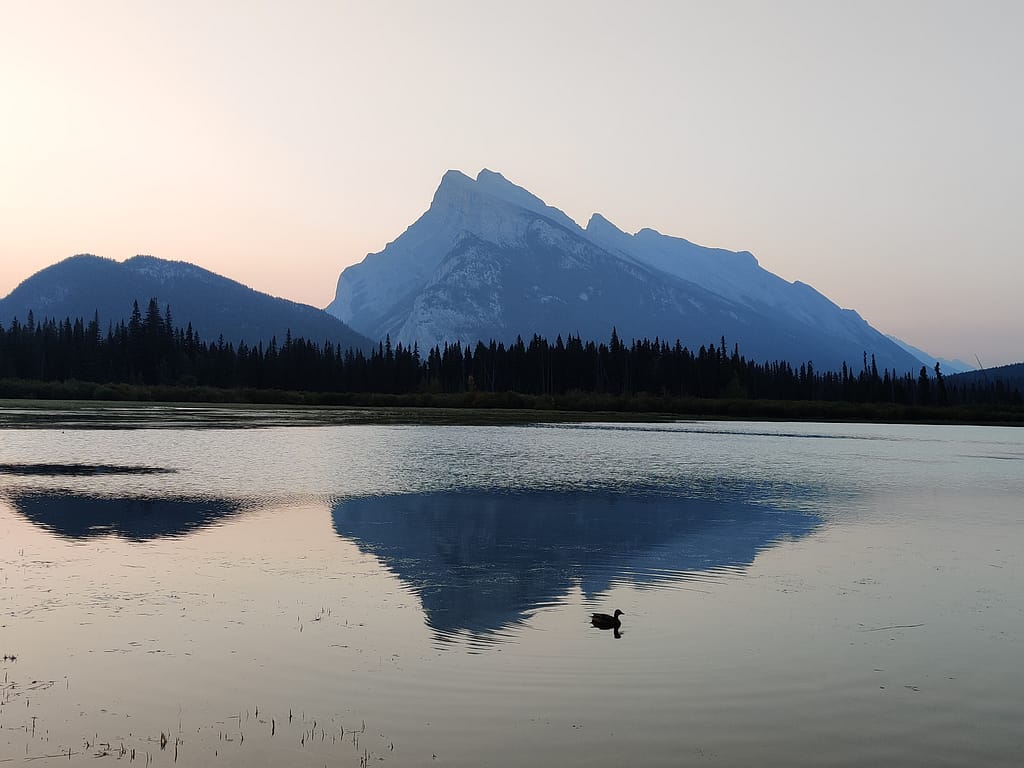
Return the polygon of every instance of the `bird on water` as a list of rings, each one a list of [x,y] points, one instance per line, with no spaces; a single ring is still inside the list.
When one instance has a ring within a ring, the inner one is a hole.
[[[592,625],[600,629],[619,629],[621,625],[619,615],[625,615],[623,611],[616,609],[612,615],[601,613],[593,613],[591,621]]]

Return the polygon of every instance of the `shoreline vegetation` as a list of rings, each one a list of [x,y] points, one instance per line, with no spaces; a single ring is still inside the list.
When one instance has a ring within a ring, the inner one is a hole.
[[[935,406],[829,401],[670,397],[646,394],[618,395],[579,392],[560,395],[535,395],[481,392],[394,394],[312,392],[265,389],[91,383],[74,381],[48,382],[0,379],[0,412],[14,408],[44,412],[59,408],[107,407],[114,413],[132,406],[237,407],[272,408],[285,411],[278,423],[287,423],[287,412],[294,409],[298,425],[319,421],[327,423],[460,424],[484,424],[599,421],[636,422],[663,422],[691,419],[1000,425],[1024,427],[1024,408],[1016,405],[957,405]]]
[[[810,360],[798,365],[782,360],[759,362],[745,357],[734,343],[731,351],[724,337],[694,350],[656,338],[623,341],[613,327],[608,344],[561,335],[553,341],[541,337],[463,347],[459,342],[422,350],[384,340],[371,350],[343,349],[327,341],[322,345],[287,334],[280,345],[274,337],[266,346],[203,341],[191,328],[176,325],[169,309],[152,298],[144,314],[135,301],[128,323],[109,324],[104,335],[97,313],[92,320],[16,319],[0,330],[0,397],[14,400],[262,405],[349,409],[345,421],[355,418],[357,409],[373,409],[378,420],[383,408],[399,421],[508,422],[592,420],[596,417],[647,421],[695,418],[859,422],[1024,424],[1024,397],[1014,378],[948,379],[939,368],[902,372],[881,369],[866,351],[855,368],[844,363],[839,371],[821,370]]]

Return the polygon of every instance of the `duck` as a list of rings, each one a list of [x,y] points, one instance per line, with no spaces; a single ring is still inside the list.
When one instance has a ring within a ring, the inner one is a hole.
[[[591,620],[592,625],[600,629],[613,629],[618,630],[621,625],[619,615],[625,615],[623,611],[616,609],[612,615],[601,613],[593,613]]]

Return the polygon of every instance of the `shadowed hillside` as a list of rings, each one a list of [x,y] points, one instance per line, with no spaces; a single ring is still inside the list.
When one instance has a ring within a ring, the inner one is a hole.
[[[49,317],[61,322],[64,318],[92,320],[98,314],[100,330],[105,333],[109,325],[129,321],[134,301],[144,313],[151,298],[158,299],[161,314],[170,308],[175,326],[190,325],[201,338],[215,343],[219,338],[236,345],[243,340],[251,346],[269,343],[274,336],[283,345],[288,333],[320,344],[329,341],[343,348],[368,349],[370,341],[321,309],[260,293],[239,283],[188,263],[163,260],[149,256],[137,256],[122,263],[91,255],[79,255],[64,260],[29,277],[0,302],[0,324],[7,326],[15,318],[25,324],[31,311],[37,322]]]

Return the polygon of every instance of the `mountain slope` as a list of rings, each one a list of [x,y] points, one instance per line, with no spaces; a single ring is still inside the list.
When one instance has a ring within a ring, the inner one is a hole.
[[[890,334],[885,334],[889,339],[921,361],[930,371],[934,369],[935,364],[939,363],[944,374],[953,374],[974,371],[977,367],[959,359],[951,360],[944,358],[937,358],[922,350]]]
[[[840,308],[809,286],[785,281],[762,268],[751,254],[706,248],[647,229],[630,236],[596,214],[584,230],[564,214],[496,173],[485,170],[474,180],[455,170],[445,174],[428,210],[393,243],[341,273],[335,299],[326,310],[375,340],[389,334],[393,341],[426,345],[494,339],[511,342],[516,336],[572,334],[605,341],[615,326],[623,340],[643,336],[681,342],[694,349],[726,337],[728,344],[738,343],[744,355],[757,359],[812,360],[818,368],[839,368],[844,361],[859,371],[865,353],[876,356],[877,366],[901,371],[916,370],[921,362],[868,325],[856,312]]]
[[[29,277],[0,302],[0,323],[7,325],[15,316],[23,323],[31,309],[37,321],[50,317],[58,319],[81,317],[89,321],[98,311],[102,328],[129,318],[133,301],[138,301],[143,313],[150,298],[157,298],[162,310],[169,304],[175,326],[191,324],[204,340],[215,341],[222,335],[226,342],[268,343],[274,336],[282,343],[287,333],[321,343],[329,340],[344,347],[368,348],[369,341],[335,318],[321,310],[258,292],[239,283],[188,263],[168,261],[148,256],[137,256],[122,263],[91,255],[79,255],[68,258]]]
[[[947,383],[965,387],[973,385],[984,386],[994,385],[1000,381],[1009,390],[1018,390],[1024,393],[1024,362],[997,367],[970,371],[946,376]]]

